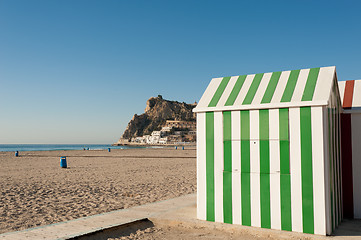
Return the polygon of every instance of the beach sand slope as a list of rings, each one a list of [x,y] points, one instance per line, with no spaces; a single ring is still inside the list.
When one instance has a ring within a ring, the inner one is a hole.
[[[51,151],[21,152],[17,159],[12,152],[0,152],[0,233],[19,230],[73,219],[130,207],[172,198],[186,194],[194,193],[196,189],[196,149],[176,150],[172,148],[162,149],[128,149],[107,151],[103,150],[77,151]],[[60,168],[60,156],[67,156],[68,169]]]

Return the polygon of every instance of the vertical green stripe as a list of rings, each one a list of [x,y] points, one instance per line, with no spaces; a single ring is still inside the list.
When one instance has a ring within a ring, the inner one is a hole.
[[[287,84],[282,97],[281,102],[290,102],[293,95],[294,90],[297,82],[300,71],[301,70],[294,70],[292,71],[291,71]]]
[[[287,108],[283,108],[279,109],[279,136],[280,140],[289,140],[289,129],[288,127],[289,123],[288,118],[289,120],[289,109]]]
[[[288,140],[280,140],[280,173],[283,174],[290,174],[290,166],[289,161],[290,163],[289,154],[290,156],[289,150],[290,144]]]
[[[251,209],[250,186],[250,118],[249,111],[240,111],[241,121],[241,197],[242,219],[242,225],[251,226]]]
[[[312,162],[312,139],[311,116],[311,107],[300,107],[300,122],[301,144],[301,168],[302,190],[302,201],[303,223],[303,232],[314,234],[314,218],[313,195],[313,185]]]
[[[263,73],[261,74],[256,74],[249,89],[248,90],[247,94],[242,104],[244,105],[247,104],[251,104],[259,86],[264,74]]]
[[[292,231],[292,227],[291,198],[291,181],[290,174],[281,174],[280,177],[280,181],[281,189],[280,187],[281,207],[281,229],[284,230],[288,231]]]
[[[228,171],[231,172],[232,170],[232,157],[231,138],[231,113],[230,111],[227,111],[223,112],[223,127],[224,147],[224,171]]]
[[[242,220],[242,225],[247,226],[251,226],[251,209],[250,190],[250,173],[246,173],[242,172],[241,175],[241,196]]]
[[[270,103],[274,94],[277,84],[278,84],[281,73],[282,72],[273,72],[270,80],[265,93],[261,102],[262,103]]]
[[[270,174],[264,173],[260,173],[260,191],[261,189],[260,196],[261,216],[261,227],[264,228],[271,228],[271,219],[270,200]]]
[[[223,171],[223,205],[224,219],[224,223],[228,223],[232,224],[232,180],[232,172]]]
[[[290,172],[289,143],[289,111],[286,107],[282,109],[279,109],[279,125],[280,147],[280,184],[281,218],[281,229],[283,230],[292,231],[292,227],[291,204],[291,187]]]
[[[231,111],[224,111],[223,114],[223,140],[226,141],[231,141]]]
[[[226,110],[223,114],[223,133],[224,143],[223,141],[224,147],[224,161],[223,184],[223,202],[224,222],[227,223],[232,223],[232,162],[231,127],[231,112]]]
[[[320,68],[312,68],[309,73],[305,87],[302,98],[302,101],[312,101],[312,100],[314,93],[317,80],[319,73]]]
[[[214,198],[215,200],[214,191],[214,113],[212,112],[207,112],[206,115],[206,195],[207,193],[206,200],[206,219],[209,221],[215,221],[215,205]]]
[[[260,196],[261,218],[261,228],[271,228],[271,221],[270,198],[270,167],[269,134],[269,109],[263,109],[259,111],[259,121],[260,145]]]
[[[289,109],[287,108],[281,108],[283,109],[279,109],[279,128],[280,148],[280,170],[281,174],[290,174],[290,165],[289,160],[290,162],[289,155]]]
[[[224,91],[231,77],[224,77],[221,82],[212,98],[212,99],[209,104],[208,107],[214,107],[216,106]]]
[[[260,110],[259,111],[259,128],[260,140],[269,140],[269,110],[267,109],[262,109]]]
[[[225,106],[232,106],[234,103],[244,83],[247,76],[248,75],[242,75],[240,76],[239,76],[232,90],[232,91],[225,104]]]

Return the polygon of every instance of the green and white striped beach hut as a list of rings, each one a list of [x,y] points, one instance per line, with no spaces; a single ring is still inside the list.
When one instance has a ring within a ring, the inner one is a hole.
[[[323,235],[330,234],[342,219],[340,169],[340,111],[342,111],[339,94],[335,66],[297,70],[216,78],[211,81],[194,111],[197,115],[197,215],[199,219],[211,221]]]

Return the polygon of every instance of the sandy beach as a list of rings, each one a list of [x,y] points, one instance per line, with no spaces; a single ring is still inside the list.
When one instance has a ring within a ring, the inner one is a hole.
[[[1,194],[0,203],[0,233],[25,229],[59,222],[130,207],[143,204],[172,198],[182,195],[196,192],[196,149],[176,150],[172,148],[158,149],[128,149],[107,151],[103,150],[77,151],[48,151],[20,152],[20,157],[15,157],[13,152],[0,152],[0,190]],[[68,169],[60,168],[60,156],[67,156]]]

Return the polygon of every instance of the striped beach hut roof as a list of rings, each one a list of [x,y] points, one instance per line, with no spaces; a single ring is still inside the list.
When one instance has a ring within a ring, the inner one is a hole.
[[[212,79],[194,111],[195,112],[222,111],[235,110],[262,109],[290,107],[313,106],[322,106],[327,105],[331,92],[333,80],[336,76],[336,69],[334,65],[330,67],[326,67],[296,70],[244,75]]]
[[[346,81],[342,81],[338,82],[340,94],[342,105],[344,109],[361,110],[361,80],[350,80]]]

